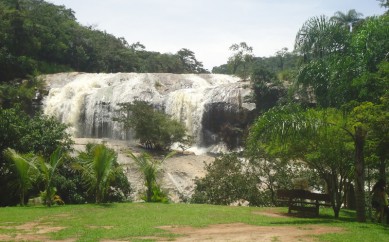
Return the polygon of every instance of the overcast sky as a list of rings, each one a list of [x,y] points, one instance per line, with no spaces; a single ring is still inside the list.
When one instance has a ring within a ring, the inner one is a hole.
[[[228,48],[235,43],[245,42],[254,49],[255,56],[269,56],[284,47],[292,51],[296,33],[306,20],[314,16],[324,15],[331,16],[337,11],[346,12],[351,9],[355,9],[366,17],[384,13],[385,9],[380,7],[378,0],[109,0],[47,0],[57,5],[63,5],[74,10],[77,21],[84,25],[91,25],[98,29],[103,30],[118,37],[124,37],[129,44],[139,42],[146,46],[146,50],[164,53],[175,53],[182,48],[190,49],[195,53],[197,60],[202,61],[205,68],[211,70],[213,66],[217,66],[226,63],[231,53]]]

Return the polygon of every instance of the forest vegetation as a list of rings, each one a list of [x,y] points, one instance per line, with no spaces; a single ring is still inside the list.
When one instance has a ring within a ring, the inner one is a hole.
[[[296,34],[294,51],[283,48],[270,57],[255,57],[251,46],[244,42],[231,44],[231,55],[224,65],[212,68],[212,73],[236,75],[249,82],[254,94],[251,101],[257,104],[256,119],[250,127],[243,152],[217,157],[214,163],[206,166],[207,176],[196,181],[197,187],[191,202],[218,204],[229,204],[238,200],[247,200],[254,206],[277,206],[275,195],[276,189],[297,187],[314,189],[331,194],[334,213],[337,218],[342,205],[357,210],[357,221],[364,222],[370,205],[367,191],[376,180],[388,178],[389,148],[389,13],[364,18],[355,9],[345,13],[337,12],[332,16],[314,16],[307,19]],[[29,197],[41,195],[48,206],[59,202],[57,195],[66,203],[126,201],[131,191],[131,187],[117,162],[117,154],[104,145],[88,145],[85,152],[70,156],[72,140],[65,132],[66,126],[49,117],[32,111],[36,91],[44,92],[44,86],[37,76],[43,74],[75,71],[82,72],[137,72],[208,73],[192,51],[184,47],[175,54],[148,51],[141,43],[128,44],[125,39],[77,22],[73,10],[40,0],[1,0],[0,6],[0,206],[25,205]],[[121,122],[139,130],[138,137],[153,146],[165,149],[174,141],[169,134],[157,134],[142,122],[141,118],[131,120],[121,116]],[[158,168],[152,166],[159,163],[143,153],[141,157],[132,157],[145,169],[151,168],[146,201],[152,201],[152,191],[160,192],[154,178]],[[174,132],[178,140],[183,140],[183,128],[156,111],[154,119],[166,128],[165,132]],[[143,111],[137,104],[128,104],[121,108]],[[389,8],[388,1],[381,0],[376,3]]]

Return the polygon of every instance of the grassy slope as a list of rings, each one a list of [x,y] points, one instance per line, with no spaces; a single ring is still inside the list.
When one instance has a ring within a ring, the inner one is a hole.
[[[213,224],[241,222],[254,225],[269,226],[284,226],[314,224],[326,226],[336,226],[345,228],[347,232],[342,234],[327,234],[319,237],[325,241],[384,241],[389,239],[389,228],[378,224],[354,222],[354,212],[342,211],[340,219],[334,220],[330,209],[322,209],[320,218],[273,218],[255,214],[267,208],[214,206],[210,205],[178,204],[128,204],[112,204],[100,206],[96,205],[70,205],[49,208],[43,207],[16,207],[0,208],[0,230],[0,234],[14,235],[20,231],[2,228],[1,226],[12,226],[29,222],[47,223],[51,226],[63,226],[67,228],[50,235],[52,239],[76,238],[80,241],[96,241],[103,238],[108,239],[114,239],[147,236],[164,236],[169,237],[174,236],[156,227],[166,225],[185,225],[198,227]],[[286,212],[285,208],[280,210]],[[111,226],[109,228],[103,226]]]

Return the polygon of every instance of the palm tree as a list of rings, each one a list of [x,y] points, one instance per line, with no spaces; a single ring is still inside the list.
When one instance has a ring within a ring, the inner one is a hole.
[[[111,149],[110,149],[103,144],[87,144],[86,151],[79,154],[80,162],[79,164],[75,165],[75,167],[81,170],[84,178],[91,190],[93,190],[95,194],[96,203],[100,203],[104,201],[104,198],[107,193],[108,188],[116,170],[115,166],[117,158],[117,154]]]
[[[340,12],[342,11],[337,11],[334,15],[330,20],[334,21],[342,26],[346,27],[351,33],[353,29],[353,25],[357,22],[361,20],[361,16],[362,18],[364,14],[356,12],[356,10],[355,9],[351,9],[346,13]]]
[[[144,152],[139,155],[140,156],[136,156],[131,152],[129,152],[130,157],[133,159],[138,166],[143,176],[145,181],[145,185],[147,189],[146,192],[146,202],[152,202],[152,198],[154,194],[153,188],[157,186],[157,178],[160,167],[160,166],[165,160],[169,158],[175,154],[175,152],[171,152],[167,155],[161,160],[157,160],[153,158],[150,154]]]
[[[336,51],[338,51],[344,48],[344,39],[343,29],[333,21],[331,21],[323,15],[318,17],[313,17],[309,19],[304,23],[302,27],[298,32],[296,36],[295,43],[295,48],[298,52],[304,56],[305,61],[312,59],[320,59]]]
[[[20,197],[20,205],[23,206],[25,205],[25,196],[27,192],[32,186],[35,179],[37,177],[38,171],[35,165],[36,161],[39,157],[31,154],[23,155],[20,154],[11,148],[7,148],[4,152],[5,157],[11,161],[12,161],[15,169],[15,173],[17,178],[14,184],[13,184],[19,193]]]
[[[350,113],[354,116],[346,117],[341,111],[334,109],[326,109],[319,111],[312,109],[304,111],[298,108],[283,107],[278,109],[274,109],[266,113],[255,123],[250,132],[247,142],[249,150],[253,152],[266,143],[271,152],[284,148],[294,148],[293,153],[294,157],[304,158],[314,169],[324,172],[322,175],[323,179],[327,181],[329,188],[336,184],[338,191],[341,184],[337,185],[335,179],[339,178],[341,170],[348,166],[341,166],[341,164],[333,163],[335,161],[344,162],[341,157],[334,156],[333,150],[340,148],[344,141],[340,140],[333,140],[334,136],[330,134],[340,133],[339,138],[348,136],[350,141],[354,144],[354,159],[356,207],[357,213],[357,220],[360,222],[366,222],[365,207],[365,191],[364,185],[365,181],[364,168],[364,154],[363,154],[367,131],[365,127],[366,122],[357,119],[356,109]],[[307,149],[304,145],[298,144],[306,140],[310,140],[309,145],[323,143],[320,156],[317,154],[306,159]],[[334,207],[335,216],[341,204],[339,199],[337,203],[338,208]],[[317,166],[318,165],[322,166],[325,161],[326,168]],[[325,145],[333,147],[329,149]],[[320,143],[316,140],[320,138]],[[340,149],[340,153],[344,152]]]
[[[64,157],[64,153],[62,149],[63,148],[58,147],[50,156],[50,157],[47,163],[42,159],[40,159],[39,165],[42,176],[43,175],[45,183],[45,204],[50,207],[52,203],[54,195],[55,195],[55,189],[52,185],[52,181],[56,171],[58,167],[62,164]]]

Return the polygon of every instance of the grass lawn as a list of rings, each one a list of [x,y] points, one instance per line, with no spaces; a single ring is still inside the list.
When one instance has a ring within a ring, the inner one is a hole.
[[[39,241],[44,240],[91,241],[117,240],[130,241],[154,241],[161,237],[167,240],[178,239],[179,235],[157,227],[162,226],[182,227],[187,226],[200,228],[215,224],[226,224],[241,223],[249,225],[274,227],[297,226],[301,228],[312,225],[323,227],[329,226],[343,228],[341,233],[327,233],[316,236],[321,241],[389,241],[389,226],[369,222],[365,223],[355,223],[355,212],[342,210],[339,219],[334,219],[332,210],[324,208],[320,210],[320,218],[284,217],[280,216],[274,217],[262,214],[270,208],[214,206],[210,205],[181,204],[135,203],[117,203],[104,205],[75,205],[55,206],[50,208],[42,207],[14,207],[0,208],[0,241]],[[272,211],[286,213],[287,208],[272,208]],[[276,237],[273,241],[279,241]]]

